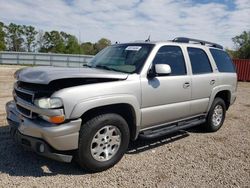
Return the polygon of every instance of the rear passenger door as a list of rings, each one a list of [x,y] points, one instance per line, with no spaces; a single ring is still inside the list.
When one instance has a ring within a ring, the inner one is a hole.
[[[237,77],[235,67],[230,57],[225,51],[218,49],[210,49],[211,54],[216,64],[217,68],[220,73],[219,72],[220,84],[223,85],[227,85],[234,86],[234,90],[236,90],[237,84]]]
[[[214,73],[209,59],[206,52],[203,49],[199,48],[191,47],[187,47],[187,50],[192,70],[192,75],[191,80],[192,84],[191,105],[191,115],[198,115],[206,112],[208,107],[209,100],[211,93],[212,89],[217,85],[218,81],[218,76]]]

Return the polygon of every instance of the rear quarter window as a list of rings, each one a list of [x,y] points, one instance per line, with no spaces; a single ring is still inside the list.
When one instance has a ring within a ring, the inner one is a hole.
[[[235,67],[231,59],[228,54],[224,51],[215,49],[210,49],[210,51],[217,66],[219,72],[236,72],[235,69]]]

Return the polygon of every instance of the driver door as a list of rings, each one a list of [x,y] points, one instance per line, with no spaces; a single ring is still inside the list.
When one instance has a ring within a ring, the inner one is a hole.
[[[190,112],[191,88],[191,77],[187,74],[187,70],[186,65],[181,48],[178,46],[169,45],[165,46],[162,46],[158,51],[151,65],[160,64],[168,64],[171,68],[171,74],[163,76],[158,76],[151,78],[141,78],[142,94],[142,128],[145,128],[170,122],[185,118],[189,116]]]

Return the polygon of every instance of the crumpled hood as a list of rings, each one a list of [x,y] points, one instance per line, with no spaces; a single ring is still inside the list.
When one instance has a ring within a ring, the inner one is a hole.
[[[15,74],[17,80],[30,83],[44,84],[48,84],[52,81],[61,79],[74,78],[95,78],[114,79],[125,80],[128,76],[128,74],[105,70],[92,68],[77,68],[55,67],[49,67],[45,66],[47,67],[38,67],[26,68],[18,70]]]

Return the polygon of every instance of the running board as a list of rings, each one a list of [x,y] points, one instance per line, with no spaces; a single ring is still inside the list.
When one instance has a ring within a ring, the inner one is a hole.
[[[168,125],[164,127],[152,129],[147,130],[140,132],[139,137],[143,139],[152,139],[163,136],[174,133],[175,132],[186,129],[190,128],[195,126],[206,122],[206,119],[204,118],[200,119],[195,119],[188,121],[180,122],[170,125]]]

